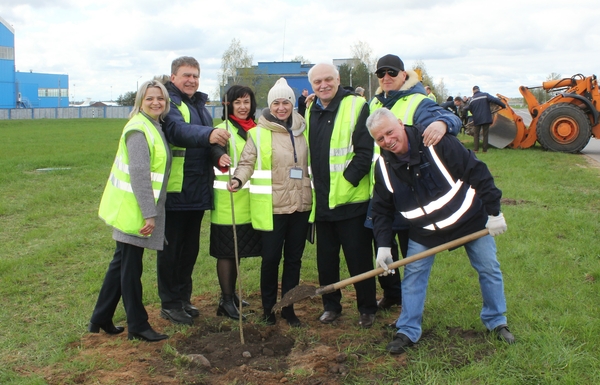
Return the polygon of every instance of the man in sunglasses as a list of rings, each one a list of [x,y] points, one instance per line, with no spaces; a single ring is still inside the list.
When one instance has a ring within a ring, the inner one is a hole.
[[[380,93],[376,94],[370,103],[370,114],[378,109],[384,107],[390,110],[399,119],[409,126],[417,125],[425,128],[423,132],[423,143],[428,146],[436,145],[447,132],[455,136],[459,133],[462,123],[457,116],[440,106],[428,97],[425,88],[419,80],[416,72],[412,70],[405,70],[404,64],[398,56],[389,53],[378,60],[376,72],[379,82]],[[388,309],[396,305],[401,305],[401,282],[399,274],[393,274],[383,277],[379,277],[379,283],[383,290],[383,296],[378,302],[378,309]],[[394,222],[393,230],[397,239],[403,256],[406,252],[408,241],[408,226],[402,218],[398,217]],[[398,251],[396,245],[391,250],[393,261],[399,260]],[[375,150],[378,154],[379,150],[376,145]],[[370,209],[367,217],[371,217]],[[379,245],[375,244],[376,251]]]

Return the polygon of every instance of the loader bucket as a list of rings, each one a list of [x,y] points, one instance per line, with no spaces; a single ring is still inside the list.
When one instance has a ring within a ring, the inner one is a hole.
[[[490,127],[488,142],[495,147],[500,148],[504,148],[508,146],[512,148],[522,148],[524,142],[528,135],[529,131],[526,127],[521,116],[520,116],[510,107],[508,98],[500,94],[496,95],[504,102],[507,107],[503,109],[493,103],[490,107],[493,114],[493,121]]]
[[[517,127],[516,123],[510,114],[511,113],[503,113],[507,109],[502,109],[495,114],[492,124],[489,129],[489,135],[488,140],[489,144],[497,148],[501,149],[506,147],[513,142],[517,134]]]

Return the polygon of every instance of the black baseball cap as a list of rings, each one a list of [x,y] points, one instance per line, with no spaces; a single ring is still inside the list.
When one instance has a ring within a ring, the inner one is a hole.
[[[389,54],[380,58],[377,63],[377,67],[376,72],[384,68],[389,68],[398,71],[404,71],[404,65],[401,59],[395,55]]]

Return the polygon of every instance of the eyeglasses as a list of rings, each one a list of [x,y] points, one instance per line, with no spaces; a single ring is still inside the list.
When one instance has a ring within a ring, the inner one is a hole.
[[[387,69],[385,70],[379,70],[376,72],[376,76],[380,79],[385,77],[386,73],[387,74],[391,77],[397,77],[399,73],[400,72],[392,69]]]

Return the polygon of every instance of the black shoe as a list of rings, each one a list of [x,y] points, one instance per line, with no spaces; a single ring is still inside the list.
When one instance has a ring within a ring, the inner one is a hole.
[[[170,338],[167,335],[158,333],[151,328],[142,332],[128,332],[128,339],[131,340],[137,339],[149,342],[154,342]]]
[[[217,316],[226,316],[232,319],[239,320],[240,314],[238,309],[235,304],[232,295],[222,295],[219,304],[217,311]],[[245,320],[245,316],[242,315],[242,320]]]
[[[160,313],[161,317],[170,321],[175,324],[193,325],[193,318],[181,308],[182,309],[162,309]]]
[[[199,317],[200,313],[198,309],[190,303],[189,302],[185,304],[184,304],[183,308],[186,313],[192,317],[195,318],[195,317]]]
[[[287,323],[292,327],[301,327],[302,325],[301,321],[299,319],[296,315],[293,308],[289,307],[283,307],[281,313],[282,318],[286,319]]]
[[[386,349],[389,353],[394,354],[400,354],[406,352],[406,349],[414,345],[414,343],[404,334],[400,333],[396,333],[394,337],[393,341],[387,344]]]
[[[319,321],[322,323],[326,324],[330,324],[335,321],[335,320],[341,316],[341,312],[331,311],[324,311],[324,313],[320,316]]]
[[[514,344],[516,341],[514,336],[509,330],[507,325],[503,324],[504,325],[500,325],[493,329],[493,332],[496,333],[498,339],[509,344]]]
[[[378,309],[386,310],[389,309],[394,306],[401,306],[401,299],[392,299],[385,297],[384,297],[378,301],[377,302]]]
[[[362,313],[364,314],[360,314],[359,321],[359,326],[365,329],[371,328],[373,325],[375,318],[375,314],[368,314]]]
[[[276,323],[276,316],[274,312],[265,310],[263,316],[263,321],[268,325],[275,325]]]
[[[240,303],[239,298],[237,294],[234,294],[234,302],[237,308],[239,309],[240,307]],[[243,300],[242,301],[242,307],[246,307],[251,305],[247,302],[248,301]]]
[[[122,333],[124,331],[124,327],[119,326],[115,326],[112,321],[111,322],[104,324],[98,324],[90,322],[88,326],[88,331],[91,333],[99,333],[100,328],[108,334],[114,335]]]

